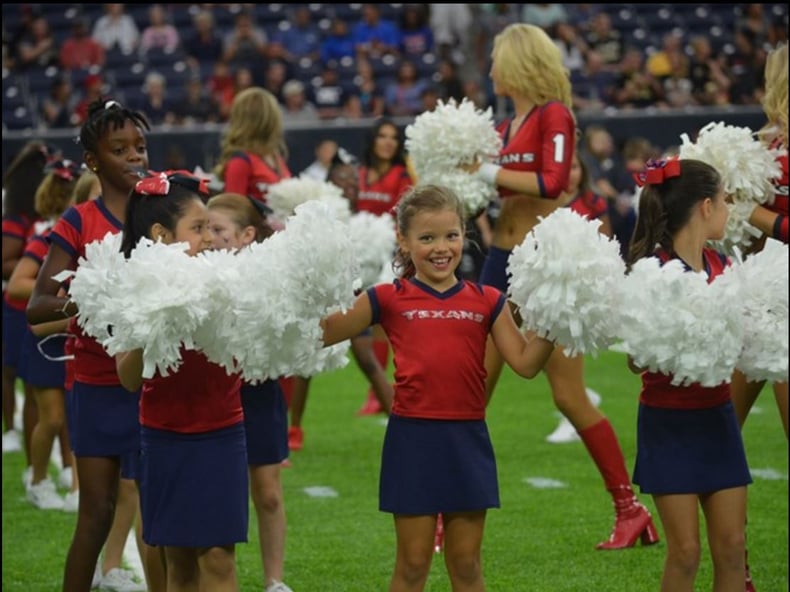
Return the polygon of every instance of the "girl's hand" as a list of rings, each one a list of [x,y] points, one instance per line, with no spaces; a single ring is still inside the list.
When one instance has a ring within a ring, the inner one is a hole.
[[[470,174],[475,174],[479,169],[482,163],[478,160],[474,161],[476,162],[470,163],[462,163],[458,165],[460,169]]]

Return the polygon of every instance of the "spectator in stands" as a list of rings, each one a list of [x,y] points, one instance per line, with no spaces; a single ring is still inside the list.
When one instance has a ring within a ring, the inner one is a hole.
[[[53,79],[49,92],[40,102],[40,112],[41,120],[49,129],[76,127],[78,119],[75,111],[77,104],[77,98],[74,94],[68,75],[60,75]]]
[[[370,63],[366,58],[361,58],[357,60],[357,74],[353,81],[353,88],[347,96],[343,108],[343,116],[352,119],[358,119],[368,117],[379,117],[384,114],[385,106],[383,91],[377,81]]]
[[[331,62],[337,62],[346,56],[351,58],[355,57],[354,41],[350,31],[348,23],[340,17],[335,17],[331,23],[330,29],[328,33],[321,43],[320,50],[320,57],[321,61],[325,66]]]
[[[232,74],[232,84],[229,88],[227,87],[219,94],[220,103],[219,101],[220,116],[223,121],[227,120],[229,116],[235,96],[245,89],[255,86],[254,78],[250,68],[244,67],[237,67]]]
[[[401,14],[400,27],[400,53],[406,57],[417,58],[434,50],[434,41],[433,32],[428,24],[427,5],[421,4],[406,4]]]
[[[133,18],[125,12],[125,4],[104,4],[105,14],[95,21],[92,36],[106,51],[115,47],[119,48],[123,53],[130,54],[137,50],[140,39],[140,32]]]
[[[564,66],[568,69],[571,74],[580,70],[584,67],[584,57],[588,49],[587,45],[582,36],[578,34],[576,28],[572,25],[563,21],[553,25],[548,31],[555,44],[559,48]]]
[[[357,56],[374,57],[380,57],[386,54],[398,55],[400,44],[400,31],[395,23],[386,19],[381,19],[380,10],[377,4],[368,3],[362,5],[361,18],[351,29],[351,34]]]
[[[306,5],[296,6],[289,20],[290,27],[283,29],[279,29],[273,37],[269,50],[269,56],[283,60],[291,67],[304,57],[316,62],[320,57],[321,41],[322,35],[320,29],[312,20],[312,13]]]
[[[592,124],[587,126],[584,132],[583,141],[578,151],[580,157],[584,162],[588,172],[590,183],[594,191],[610,200],[614,200],[619,195],[613,183],[617,172],[622,166],[618,157],[614,140],[610,132],[602,124]]]
[[[224,49],[223,58],[231,67],[241,66],[253,69],[259,67],[261,61],[267,59],[267,50],[268,38],[264,30],[256,25],[252,13],[247,10],[242,10],[236,15],[233,29],[224,37]]]
[[[729,103],[735,105],[751,105],[759,102],[756,92],[762,83],[763,68],[759,58],[761,53],[764,58],[764,50],[756,48],[754,33],[748,28],[736,30],[733,42],[735,50],[726,59],[726,71],[731,84],[730,88]]]
[[[408,60],[403,60],[399,65],[395,81],[389,84],[385,90],[385,110],[389,116],[406,116],[419,114],[423,110],[422,93],[429,82],[418,77],[418,72],[414,63]]]
[[[603,11],[596,14],[591,22],[589,31],[586,36],[585,40],[589,49],[597,51],[601,56],[607,68],[614,70],[618,70],[624,56],[624,45],[620,32],[612,27],[611,18],[607,12]]]
[[[600,110],[611,104],[616,75],[613,71],[605,69],[605,64],[600,54],[596,51],[591,50],[586,53],[583,68],[572,76],[572,94],[574,110]]]
[[[340,115],[347,98],[345,90],[339,82],[339,77],[336,69],[330,66],[324,66],[319,78],[313,81],[313,85],[312,94],[314,103],[322,120],[328,119],[332,119]]]
[[[13,30],[6,31],[6,19],[3,19],[3,39],[4,47],[7,47],[4,63],[8,68],[17,68],[19,63],[19,46],[23,38],[28,36],[32,30],[32,22],[41,14],[39,10],[30,4],[17,4],[20,16],[18,26]],[[6,40],[6,33],[9,35]]]
[[[446,102],[453,99],[460,103],[464,96],[463,84],[459,76],[457,66],[453,61],[446,59],[441,59],[437,67],[437,75],[435,84],[439,92],[439,98]]]
[[[168,95],[167,90],[167,82],[165,76],[160,73],[155,71],[150,71],[146,76],[142,89],[143,91],[140,104],[134,107],[145,115],[151,125],[173,124],[176,120],[173,102]]]
[[[487,109],[491,104],[490,97],[477,78],[468,78],[463,81],[464,97],[466,98],[474,104],[476,108],[483,110]]]
[[[86,77],[83,83],[84,88],[84,92],[80,101],[75,109],[76,121],[76,125],[81,125],[87,120],[88,108],[91,103],[100,99],[104,96],[105,82],[101,76],[97,74],[93,74]]]
[[[174,111],[176,125],[189,125],[208,122],[212,123],[220,121],[219,106],[210,92],[204,90],[204,83],[198,74],[194,74],[185,85],[185,93],[182,99],[176,103]]]
[[[88,68],[92,66],[102,66],[105,61],[105,52],[103,47],[94,39],[90,35],[88,21],[84,18],[77,18],[72,24],[72,34],[64,40],[60,50],[60,64],[67,70]]]
[[[438,105],[441,95],[440,91],[436,85],[428,84],[424,88],[421,94],[421,100],[422,105],[419,113],[434,111]]]
[[[548,32],[552,30],[560,23],[564,23],[568,21],[568,16],[564,6],[558,3],[526,3],[522,11],[522,21],[540,27]]]
[[[283,85],[282,94],[284,105],[282,111],[283,119],[286,124],[296,122],[318,122],[320,119],[316,106],[307,99],[305,86],[301,81],[292,79],[288,81]]]
[[[771,21],[766,14],[763,3],[749,3],[739,5],[741,16],[735,21],[736,30],[747,30],[750,37],[755,47],[762,47],[769,42],[769,36],[771,28]]]
[[[630,47],[626,50],[620,65],[620,70],[613,94],[613,105],[622,109],[644,108],[648,107],[665,106],[662,85],[647,70],[644,63],[644,53],[636,47]]]
[[[460,3],[453,4],[434,3],[430,5],[430,26],[433,32],[438,55],[442,58],[449,59],[460,65],[464,64],[470,52],[471,42],[471,30],[473,23],[472,13],[469,5]]]
[[[660,50],[650,54],[645,63],[646,71],[659,81],[663,81],[666,78],[673,75],[684,77],[688,77],[688,59],[683,50],[683,38],[680,33],[673,31],[666,34],[662,37],[662,46]]]
[[[17,70],[28,70],[33,68],[44,69],[49,66],[57,65],[59,61],[59,50],[57,42],[52,33],[48,22],[42,14],[33,18],[30,27],[30,31],[22,36],[18,46],[18,53]]]
[[[726,105],[729,101],[729,90],[730,82],[719,59],[715,56],[709,39],[703,35],[696,35],[689,41],[692,52],[689,61],[689,78],[691,82],[691,92],[696,104],[703,106]]]
[[[205,9],[197,11],[192,20],[192,28],[183,35],[183,46],[191,68],[195,70],[200,68],[201,64],[214,64],[222,59],[224,51],[223,41],[216,28],[213,14],[210,10]]]
[[[510,24],[520,22],[520,5],[510,3],[485,4],[476,21],[476,32],[474,42],[474,53],[476,60],[476,69],[479,74],[490,72],[491,66],[491,56],[493,45],[493,38]],[[478,85],[484,84],[486,96],[493,96],[493,87],[489,76],[477,76],[481,80]]]
[[[333,140],[327,138],[319,141],[315,148],[315,159],[309,166],[304,169],[300,175],[306,177],[322,182],[327,180],[328,171],[334,157],[338,150],[338,144]]]
[[[283,94],[284,86],[289,77],[287,65],[282,61],[278,59],[270,61],[266,64],[262,79],[258,85],[264,88],[277,98],[279,105],[284,104],[284,98]]]
[[[175,27],[168,22],[168,15],[161,4],[154,4],[149,7],[148,14],[149,23],[143,30],[140,41],[139,48],[141,57],[145,57],[149,51],[157,49],[169,54],[180,48],[181,39],[179,33]]]

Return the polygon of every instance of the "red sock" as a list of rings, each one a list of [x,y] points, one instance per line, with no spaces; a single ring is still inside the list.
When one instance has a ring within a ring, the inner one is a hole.
[[[626,469],[623,453],[609,420],[605,418],[597,423],[583,430],[579,433],[590,455],[594,461],[605,483],[606,489],[611,491],[620,489],[624,487],[630,487],[630,478]]]

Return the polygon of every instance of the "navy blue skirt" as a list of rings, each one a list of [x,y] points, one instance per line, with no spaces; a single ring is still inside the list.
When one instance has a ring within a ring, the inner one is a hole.
[[[3,366],[18,369],[21,360],[22,350],[22,344],[24,333],[28,326],[25,311],[15,309],[9,306],[3,297],[2,308],[2,316],[3,326],[2,330],[3,340]]]
[[[479,283],[485,285],[489,285],[497,288],[505,294],[509,293],[508,292],[509,281],[507,273],[507,266],[509,257],[512,251],[491,246],[489,249],[480,272]]]
[[[72,428],[73,436],[71,443],[74,454],[79,457],[105,457],[133,455],[138,456],[140,448],[139,392],[132,393],[119,385],[95,385],[74,381],[71,398],[73,424]]]
[[[752,482],[743,445],[741,434],[732,403],[729,401],[717,407],[706,409],[670,409],[651,407],[640,404],[638,413],[637,450],[633,480],[644,494],[699,494],[748,485]]]
[[[143,525],[143,539],[148,545],[199,548],[233,545],[247,541],[249,499],[248,494],[248,469],[246,459],[244,427],[242,422],[224,429],[195,434],[186,434],[141,427],[141,463],[140,496]]]
[[[287,406],[279,382],[275,380],[268,380],[260,384],[243,383],[241,390],[241,398],[244,414],[244,424],[246,437],[247,463],[252,466],[279,464],[289,456]]]
[[[432,515],[439,513],[477,511],[500,506],[497,471],[493,447],[485,421],[436,420],[407,418],[390,415],[383,444],[379,496],[379,510],[393,514]]]
[[[22,339],[22,352],[17,375],[26,383],[37,388],[64,388],[65,382],[65,363],[63,359],[66,334],[58,334],[40,338],[34,335],[28,325]]]

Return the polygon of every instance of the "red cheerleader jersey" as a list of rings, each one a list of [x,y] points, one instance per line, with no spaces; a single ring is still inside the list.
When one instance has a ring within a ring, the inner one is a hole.
[[[512,138],[508,141],[512,119],[505,120],[496,127],[503,141],[503,146],[496,162],[507,170],[538,173],[539,195],[545,198],[555,199],[567,188],[575,145],[575,123],[571,113],[564,104],[554,101],[541,106],[534,107],[524,120]],[[503,198],[516,194],[516,191],[500,187],[499,195]]]
[[[85,246],[94,241],[103,239],[108,232],[115,234],[121,232],[123,224],[110,213],[100,198],[74,206],[67,210],[54,226],[49,235],[50,242],[60,247],[70,255],[75,269],[80,257],[85,257]],[[75,339],[73,348],[74,356],[74,379],[85,384],[102,385],[119,385],[115,361],[107,353],[103,346],[90,336],[86,335],[76,323],[72,323]]]
[[[160,376],[157,372],[153,378],[144,381],[140,401],[140,422],[143,426],[182,433],[198,433],[218,430],[243,421],[240,393],[241,382],[238,374],[228,375],[222,367],[209,361],[200,351],[181,349],[182,364],[178,370],[166,376]]]
[[[780,215],[775,223],[772,235],[775,239],[780,240],[787,244],[789,239],[788,235],[790,231],[788,220],[788,156],[787,147],[781,140],[776,142],[770,147],[783,150],[783,152],[777,159],[781,168],[781,176],[774,181],[775,189],[775,196],[774,203],[765,207]]]
[[[240,152],[230,157],[226,164],[224,175],[225,182],[224,191],[248,196],[254,199],[265,202],[269,186],[292,176],[283,158],[279,154],[276,158],[280,173],[267,164],[260,156],[247,152]]]
[[[568,205],[571,210],[588,219],[595,220],[600,218],[608,213],[608,205],[606,199],[588,190],[577,195]]]
[[[640,400],[643,404],[653,407],[685,409],[694,409],[715,407],[729,400],[731,395],[729,382],[713,387],[704,387],[697,382],[687,386],[676,386],[671,384],[672,377],[666,374],[645,371],[642,375],[642,390],[640,394]],[[706,248],[703,253],[703,260],[709,283],[722,273],[729,264],[729,260],[723,255],[712,249]],[[656,254],[663,264],[671,259],[665,252],[661,251]]]
[[[24,245],[34,233],[34,221],[25,216],[20,214],[3,216],[2,223],[2,234],[4,238],[11,238],[19,241]],[[4,292],[3,298],[8,306],[12,309],[19,311],[24,311],[28,300],[11,298]]]
[[[485,418],[486,405],[484,356],[486,339],[494,322],[505,304],[505,296],[497,288],[461,281],[444,293],[437,292],[414,278],[375,286],[368,290],[373,313],[372,324],[381,323],[394,349],[395,393],[392,412],[400,416],[437,419],[474,420]]]
[[[360,167],[359,174],[359,192],[356,207],[357,211],[363,211],[378,215],[387,213],[394,214],[393,209],[397,204],[403,194],[412,184],[407,168],[403,165],[394,165],[374,183],[368,184],[367,180],[368,172],[367,167]]]

